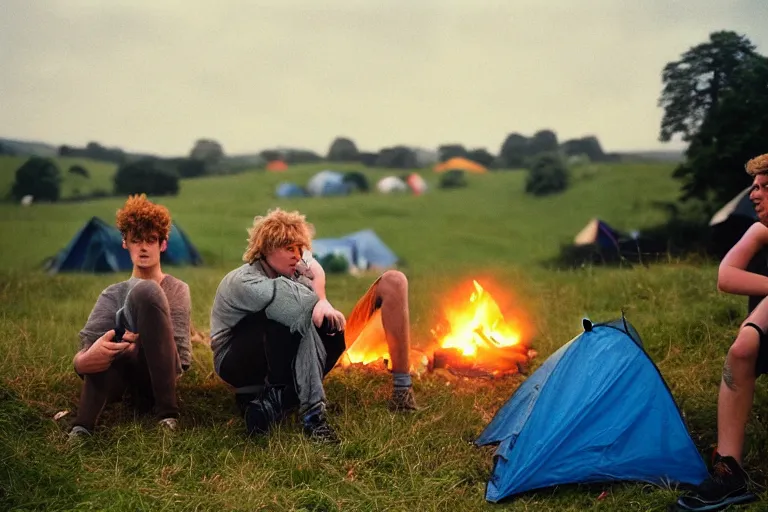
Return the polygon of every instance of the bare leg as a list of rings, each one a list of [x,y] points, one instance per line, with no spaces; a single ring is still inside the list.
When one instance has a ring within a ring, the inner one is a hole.
[[[376,296],[381,305],[381,317],[392,365],[392,372],[397,373],[408,373],[410,366],[409,360],[410,348],[410,326],[408,296],[408,285],[406,276],[402,272],[390,270],[383,274],[376,286]]]
[[[746,424],[752,406],[756,379],[755,370],[760,341],[758,331],[750,326],[742,327],[737,337],[729,350],[724,367],[718,400],[718,445],[717,452],[723,456],[731,456],[741,464]],[[748,321],[761,325],[752,319],[758,311],[756,310]]]

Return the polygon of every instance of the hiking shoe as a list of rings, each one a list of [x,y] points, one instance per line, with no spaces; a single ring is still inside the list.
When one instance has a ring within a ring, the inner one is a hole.
[[[715,454],[710,476],[699,485],[694,491],[679,498],[677,502],[678,507],[685,510],[700,511],[710,511],[721,510],[731,505],[746,503],[757,499],[756,495],[749,491],[748,486],[750,480],[747,474],[733,457]]]
[[[388,403],[389,409],[393,411],[416,411],[420,409],[416,403],[412,388],[413,387],[395,387],[393,390],[392,395]]]
[[[167,417],[169,418],[164,418],[158,421],[158,425],[163,429],[169,431],[176,431],[178,427],[178,420],[173,417]]]
[[[325,414],[322,410],[318,412],[306,415],[303,421],[303,432],[311,441],[330,444],[337,444],[341,442],[334,430],[326,420]]]
[[[260,434],[266,434],[274,424],[281,420],[283,416],[282,397],[282,387],[269,387],[264,390],[262,396],[251,401],[246,408],[245,415],[246,428],[249,435]]]
[[[91,436],[91,432],[84,427],[78,425],[74,425],[68,434],[68,441],[72,442],[85,439]]]

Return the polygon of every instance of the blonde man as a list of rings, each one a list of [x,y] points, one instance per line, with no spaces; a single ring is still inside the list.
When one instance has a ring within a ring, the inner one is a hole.
[[[171,227],[171,218],[167,208],[151,203],[144,194],[130,197],[117,213],[117,226],[123,236],[122,247],[129,252],[133,265],[131,277],[127,280],[111,285],[101,293],[79,335],[81,347],[73,359],[74,370],[84,379],[77,415],[70,433],[71,439],[91,434],[101,412],[108,400],[119,400],[127,390],[138,409],[154,409],[160,425],[171,430],[176,429],[179,412],[176,393],[176,378],[191,366],[190,329],[190,291],[186,283],[162,271],[160,257],[166,249]]]
[[[750,479],[742,467],[742,459],[746,424],[752,407],[756,380],[761,374],[768,373],[768,298],[764,298],[750,313],[740,328],[738,333],[726,356],[719,390],[718,405],[718,445],[712,461],[711,475],[695,491],[680,498],[677,505],[687,510],[719,510],[730,505],[751,501],[757,498],[749,489]],[[729,293],[750,296],[768,296],[768,277],[747,271],[748,264],[759,251],[768,246],[768,153],[749,160],[745,168],[753,179],[750,195],[759,221],[753,224],[722,260],[719,268],[717,285],[719,290]]]
[[[393,410],[415,410],[416,406],[412,391],[408,358],[410,349],[407,280],[401,272],[389,271],[380,276],[356,306],[347,325],[345,317],[328,301],[325,291],[325,273],[310,251],[314,228],[300,212],[287,212],[278,208],[254,219],[243,258],[244,264],[226,275],[218,287],[211,314],[211,347],[214,353],[214,369],[222,379],[234,387],[250,433],[264,434],[291,409],[298,406],[305,434],[314,440],[337,443],[338,437],[326,420],[323,378],[334,366],[345,349],[345,332],[353,341],[373,312],[380,308],[385,332],[392,356],[394,388],[390,405]]]

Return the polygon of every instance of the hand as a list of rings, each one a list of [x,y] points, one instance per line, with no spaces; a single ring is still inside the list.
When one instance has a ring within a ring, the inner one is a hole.
[[[319,329],[322,325],[324,320],[327,319],[333,332],[338,332],[344,331],[346,320],[342,313],[334,309],[332,305],[326,300],[320,300],[313,309],[312,318],[314,325]]]
[[[138,335],[127,331],[123,337],[124,341],[118,342],[113,342],[115,330],[110,330],[99,338],[84,352],[79,355],[76,360],[75,365],[79,373],[86,374],[99,373],[107,370],[116,358],[134,345],[132,342],[138,339]]]

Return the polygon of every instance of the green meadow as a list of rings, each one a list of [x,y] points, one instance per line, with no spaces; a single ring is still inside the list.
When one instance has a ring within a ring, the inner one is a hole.
[[[101,290],[126,275],[44,274],[41,263],[64,247],[91,216],[111,222],[125,198],[113,198],[24,207],[5,201],[0,207],[0,510],[287,510],[534,510],[538,511],[617,510],[665,510],[680,492],[638,483],[571,486],[531,493],[495,506],[484,502],[484,491],[492,466],[493,448],[475,448],[471,443],[526,376],[498,379],[451,379],[427,372],[414,380],[417,401],[426,408],[412,415],[391,414],[386,407],[391,378],[381,371],[337,368],[327,378],[327,394],[334,408],[330,419],[344,442],[335,448],[307,442],[295,422],[286,424],[266,438],[247,438],[229,389],[214,375],[210,350],[204,343],[194,345],[194,367],[180,379],[181,429],[170,435],[158,431],[152,422],[119,405],[106,410],[95,436],[79,446],[67,443],[65,424],[76,408],[81,384],[70,363],[77,348],[77,335]],[[474,278],[503,298],[507,313],[524,312],[536,329],[530,343],[538,353],[531,370],[580,332],[584,315],[597,322],[619,318],[622,310],[640,333],[646,349],[667,382],[702,455],[708,458],[716,439],[716,401],[723,359],[746,311],[746,298],[725,295],[716,290],[717,261],[672,258],[646,266],[555,270],[545,265],[592,217],[600,217],[620,230],[645,230],[666,221],[656,202],[676,200],[680,185],[671,178],[672,164],[595,164],[574,169],[574,184],[564,193],[539,199],[524,194],[525,172],[510,171],[468,176],[469,187],[455,190],[437,189],[438,176],[422,171],[432,190],[422,196],[369,193],[336,198],[275,199],[275,184],[288,179],[303,185],[321,168],[352,169],[356,166],[306,165],[281,173],[251,171],[236,175],[182,180],[179,196],[158,198],[204,256],[204,268],[164,268],[191,285],[194,327],[206,332],[215,289],[226,272],[240,264],[251,219],[273,207],[301,210],[316,227],[317,237],[331,237],[370,227],[404,260],[401,268],[409,278],[413,345],[427,346],[445,297]],[[768,474],[768,431],[763,415],[768,405],[766,382],[761,381],[748,427],[745,465],[758,483]],[[111,190],[112,165],[61,159],[64,199],[98,189]],[[328,276],[328,297],[345,314],[376,276]],[[6,196],[21,159],[0,156],[0,196]],[[90,180],[65,172],[75,162],[91,171]],[[364,170],[371,183],[392,171]],[[53,418],[58,411],[71,411],[60,421]]]

